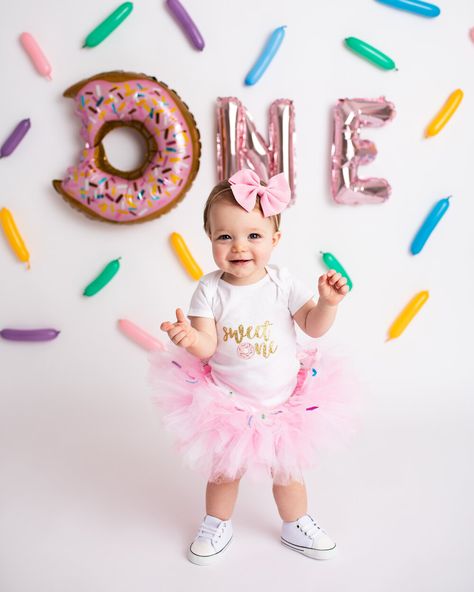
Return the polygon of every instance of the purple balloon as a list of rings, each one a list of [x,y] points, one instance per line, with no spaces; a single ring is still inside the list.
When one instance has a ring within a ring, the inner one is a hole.
[[[198,28],[182,4],[177,0],[167,0],[167,6],[174,15],[188,37],[196,49],[203,50],[205,45],[204,40]]]
[[[20,329],[12,329],[8,328],[0,331],[0,336],[4,339],[15,341],[26,341],[30,342],[47,341],[54,339],[59,335],[60,331],[51,328],[35,329],[30,329],[26,330]]]
[[[10,155],[21,141],[30,128],[31,124],[30,119],[25,119],[20,121],[13,131],[3,144],[0,150],[0,158]]]

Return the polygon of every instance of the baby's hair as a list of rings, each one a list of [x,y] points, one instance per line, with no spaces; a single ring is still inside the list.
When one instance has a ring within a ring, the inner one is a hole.
[[[231,185],[227,179],[218,183],[212,190],[206,202],[203,215],[204,229],[207,235],[210,236],[210,225],[209,216],[211,207],[216,203],[222,201],[241,207],[235,199],[231,189]],[[280,213],[269,217],[273,224],[275,232],[279,231],[281,217]],[[260,203],[260,199],[257,195],[256,202],[256,206],[262,211]],[[260,181],[261,185],[266,186],[266,182]]]

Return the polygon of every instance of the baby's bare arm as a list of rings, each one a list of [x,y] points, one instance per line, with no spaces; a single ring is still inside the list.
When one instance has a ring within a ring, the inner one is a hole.
[[[193,355],[202,359],[208,359],[214,354],[217,346],[217,336],[215,320],[202,317],[190,317],[191,327],[197,331],[197,340],[195,344],[187,348],[187,351]]]
[[[321,337],[333,325],[337,310],[337,305],[329,305],[323,302],[319,299],[317,304],[313,299],[309,301],[304,305],[293,315],[293,319],[304,332],[311,337]]]

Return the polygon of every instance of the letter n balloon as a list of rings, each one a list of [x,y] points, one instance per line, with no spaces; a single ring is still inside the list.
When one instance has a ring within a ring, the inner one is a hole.
[[[295,202],[295,166],[294,162],[295,130],[294,120],[295,114],[293,102],[288,99],[279,99],[272,102],[269,111],[268,143],[258,131],[250,114],[240,100],[234,97],[220,97],[217,101],[217,169],[219,180],[225,180],[241,169],[248,168],[255,171],[262,180],[266,181],[275,174],[284,173],[291,190],[291,205]]]

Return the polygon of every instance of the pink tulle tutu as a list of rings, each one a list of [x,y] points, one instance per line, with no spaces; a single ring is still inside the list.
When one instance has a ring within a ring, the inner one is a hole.
[[[353,395],[354,383],[340,361],[325,359],[315,350],[299,349],[300,370],[297,377],[297,386],[288,400],[277,407],[256,409],[242,403],[236,395],[229,394],[213,382],[209,366],[171,343],[167,351],[157,351],[150,354],[150,377],[154,392],[154,399],[161,411],[163,423],[174,435],[176,449],[183,457],[184,463],[198,472],[209,481],[218,482],[240,478],[245,474],[255,481],[271,478],[277,484],[285,485],[294,479],[303,483],[303,471],[314,466],[322,450],[341,444],[353,430],[353,416],[347,399]]]

